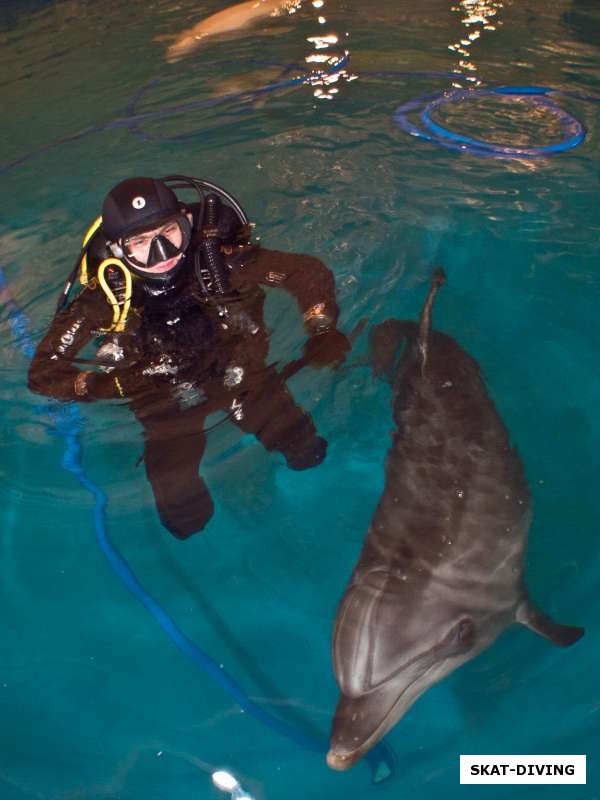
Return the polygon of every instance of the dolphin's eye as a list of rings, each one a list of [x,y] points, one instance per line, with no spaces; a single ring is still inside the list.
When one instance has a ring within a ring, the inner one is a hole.
[[[474,643],[476,634],[476,627],[471,619],[466,618],[460,621],[456,629],[456,637],[458,642],[462,648],[467,649],[471,647]]]

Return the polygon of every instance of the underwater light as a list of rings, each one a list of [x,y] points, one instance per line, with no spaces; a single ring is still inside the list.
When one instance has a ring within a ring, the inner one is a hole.
[[[254,800],[251,795],[244,790],[238,780],[228,772],[223,770],[217,770],[212,775],[212,779],[215,786],[223,791],[226,791],[230,793],[232,800]]]

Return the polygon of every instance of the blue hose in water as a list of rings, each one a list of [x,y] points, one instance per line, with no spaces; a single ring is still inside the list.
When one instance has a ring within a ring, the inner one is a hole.
[[[305,749],[325,755],[327,748],[327,742],[312,737],[267,712],[248,697],[238,683],[205,652],[186,636],[167,613],[148,593],[140,583],[127,563],[109,541],[106,529],[107,496],[87,475],[82,467],[80,434],[83,429],[83,419],[76,404],[49,401],[44,405],[39,406],[38,411],[48,418],[53,432],[63,437],[66,443],[66,449],[62,459],[62,466],[77,477],[84,488],[88,490],[94,499],[93,516],[98,544],[113,570],[130,591],[137,597],[179,649],[211,677],[238,705],[261,723]],[[35,347],[28,330],[29,324],[25,314],[10,297],[4,273],[0,266],[0,298],[5,309],[14,344],[28,359],[34,355]],[[380,782],[395,774],[394,757],[385,745],[379,745],[367,756],[374,782]]]
[[[258,66],[278,67],[281,71],[277,80],[258,89],[210,98],[204,101],[197,101],[208,104],[200,107],[206,108],[212,105],[240,102],[251,104],[264,98],[264,96],[275,91],[298,86],[314,79],[314,73],[308,72],[305,66],[294,64],[281,65],[271,62],[253,62]],[[137,120],[139,116],[137,108],[147,93],[156,86],[173,79],[173,76],[161,76],[150,81],[139,88],[130,100],[126,109],[127,117],[132,121],[128,126],[130,131],[135,135],[147,141],[156,142],[178,142],[193,138],[204,130],[198,129],[179,134],[169,135],[151,134],[145,131]],[[329,68],[322,73],[317,73],[323,75],[330,75],[341,70],[349,60],[346,54]],[[291,71],[303,73],[295,78],[285,78]],[[195,68],[192,66],[187,69]]]
[[[511,158],[535,158],[552,156],[578,146],[585,140],[586,133],[582,124],[559,105],[553,97],[563,96],[586,102],[599,103],[600,98],[546,87],[528,86],[497,86],[486,88],[456,89],[433,93],[408,101],[397,108],[393,116],[397,125],[408,134],[452,150],[479,156]],[[564,137],[558,144],[527,147],[501,145],[467,137],[449,130],[432,120],[431,112],[442,105],[471,99],[482,95],[507,95],[529,100],[539,106],[543,106],[560,120]],[[142,124],[195,111],[233,103],[251,103],[273,92],[313,82],[320,77],[332,75],[342,70],[348,64],[349,58],[346,54],[321,72],[307,71],[304,66],[274,64],[268,61],[268,66],[280,66],[282,71],[279,79],[255,90],[240,91],[201,100],[194,100],[142,113],[137,113],[137,107],[148,91],[172,76],[155,78],[138,89],[128,104],[127,115],[76,132],[44,145],[0,166],[0,175],[62,144],[73,142],[91,134],[126,126],[136,135],[148,141],[181,141],[198,135],[202,131],[198,130],[170,136],[152,135],[142,129]],[[386,79],[401,78],[449,78],[455,80],[461,76],[454,72],[382,70],[362,72],[360,78],[378,77]],[[420,112],[422,128],[410,121],[409,115]],[[292,69],[304,73],[293,78],[284,77]]]
[[[20,165],[60,145],[76,141],[88,135],[122,127],[126,127],[135,132],[148,138],[140,129],[140,124],[165,118],[172,117],[198,110],[239,102],[252,102],[276,91],[309,83],[319,75],[328,76],[340,71],[349,61],[346,54],[320,73],[308,72],[294,78],[283,78],[255,90],[240,91],[201,100],[194,100],[162,108],[157,110],[140,113],[134,111],[145,93],[153,86],[166,79],[161,77],[151,81],[140,88],[129,103],[128,109],[131,113],[126,116],[88,127],[37,148],[10,162],[0,165],[0,175],[8,172]],[[195,131],[178,138],[184,138],[199,133]],[[281,65],[282,71],[287,71],[290,65]]]

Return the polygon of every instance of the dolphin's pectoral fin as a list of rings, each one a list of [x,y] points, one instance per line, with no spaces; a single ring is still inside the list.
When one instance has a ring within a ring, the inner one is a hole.
[[[516,614],[516,621],[555,644],[562,647],[566,647],[572,645],[582,637],[584,633],[584,629],[579,627],[562,625],[555,622],[543,612],[538,609],[530,600],[524,600],[518,608]]]
[[[369,322],[369,317],[361,317],[351,331],[348,336],[350,342],[353,346],[356,341],[362,334],[367,326]]]
[[[417,331],[416,323],[409,321],[402,321],[394,319],[389,319],[373,328],[369,338],[370,356],[374,377],[384,377],[390,384],[396,376],[399,354],[400,343],[407,339],[414,339]]]

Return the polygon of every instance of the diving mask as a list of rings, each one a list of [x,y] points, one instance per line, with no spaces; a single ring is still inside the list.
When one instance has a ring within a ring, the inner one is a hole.
[[[185,253],[189,245],[191,234],[191,226],[188,218],[181,213],[165,220],[160,224],[141,230],[127,236],[121,243],[122,257],[131,268],[135,271],[149,277],[170,273],[172,269]],[[172,261],[177,258],[177,262]]]

